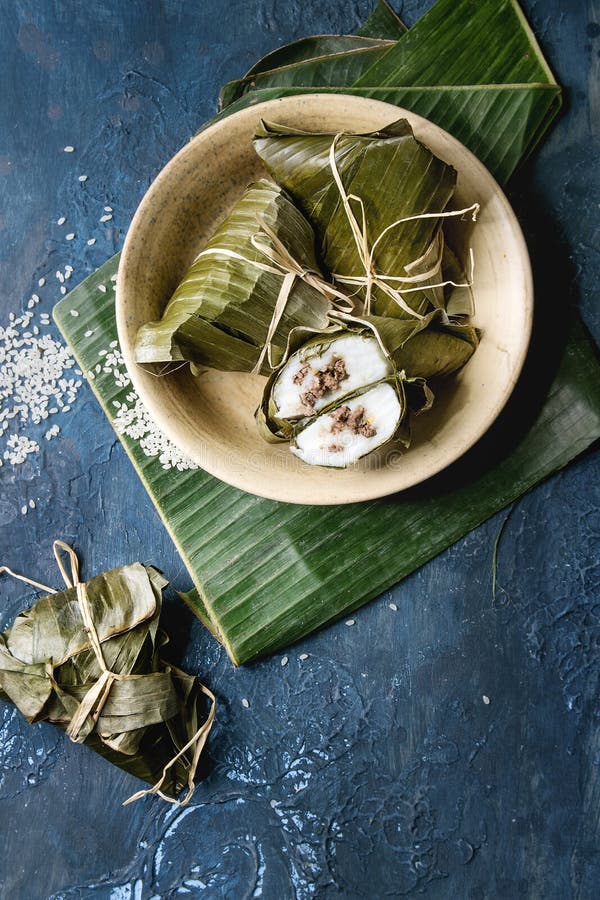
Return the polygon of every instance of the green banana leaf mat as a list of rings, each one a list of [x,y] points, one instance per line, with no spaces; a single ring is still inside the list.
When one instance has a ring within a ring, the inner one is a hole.
[[[561,468],[600,437],[600,371],[595,348],[575,315],[566,335],[563,320],[554,334],[548,321],[536,322],[531,350],[517,389],[494,428],[460,462],[420,487],[383,500],[338,507],[300,507],[257,498],[226,485],[201,470],[168,466],[159,438],[118,435],[187,566],[196,588],[184,597],[197,615],[224,645],[233,662],[239,665],[289,644],[374,598],[553,472]],[[221,117],[249,104],[295,92],[339,91],[386,100],[428,117],[469,146],[503,183],[539,140],[560,108],[560,91],[515,0],[439,0],[409,32],[383,1],[356,36],[308,38],[277,50],[257,63],[246,78],[226,85],[221,94]],[[137,401],[118,356],[113,290],[106,290],[119,265],[117,255],[62,300],[55,309],[55,320],[69,343],[110,421],[125,418]]]

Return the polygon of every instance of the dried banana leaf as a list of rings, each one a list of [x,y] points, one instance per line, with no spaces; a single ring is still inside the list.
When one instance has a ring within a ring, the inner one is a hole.
[[[158,570],[136,563],[97,575],[85,584],[92,618],[107,669],[122,678],[113,682],[96,719],[88,714],[77,737],[118,766],[152,783],[160,778],[163,768],[196,733],[203,704],[196,679],[162,662],[159,653],[167,638],[158,628],[163,590],[167,583]],[[49,721],[67,730],[88,692],[97,684],[103,673],[83,621],[75,587],[39,599],[31,608],[18,615],[10,629],[0,635],[0,697],[10,700],[30,722]],[[188,750],[171,768],[163,790],[175,795],[187,784],[191,761]]]
[[[77,603],[76,589],[72,588],[38,600],[34,607],[18,615],[7,635],[7,647],[12,654],[26,663],[37,663],[52,659],[55,666],[60,665],[73,656],[89,649],[90,643]],[[156,572],[151,579],[145,567],[138,563],[119,569],[112,570],[94,577],[87,583],[87,592],[92,608],[94,622],[100,641],[104,642],[145,621],[155,615],[157,608],[156,594],[167,582]]]
[[[400,219],[444,211],[453,194],[456,182],[456,171],[437,157],[415,138],[408,121],[401,119],[379,131],[361,135],[312,134],[263,121],[254,140],[255,150],[270,173],[292,196],[314,225],[324,262],[335,278],[365,276],[365,264],[354,237],[346,208],[341,201],[340,189],[333,176],[330,154],[333,145],[336,168],[347,195],[360,198],[361,203],[351,200],[354,216],[360,225],[364,212],[375,271],[385,276],[402,277],[419,274],[414,267],[420,259],[427,257],[426,269],[432,269],[432,260],[437,256],[441,267],[441,258],[436,242],[441,226],[438,218],[416,219],[386,230]],[[379,288],[374,288],[372,309],[376,314],[405,317],[410,314]],[[404,295],[405,304],[423,315],[436,299],[423,291]],[[440,282],[439,267],[428,282]],[[356,291],[365,300],[365,288]]]
[[[137,363],[161,363],[179,360],[230,371],[251,371],[258,361],[265,342],[284,275],[263,268],[274,263],[252,243],[264,223],[273,231],[291,254],[304,268],[319,273],[312,228],[279,187],[268,181],[263,180],[249,187],[192,265],[175,291],[160,320],[146,324],[139,329],[136,344]],[[290,332],[300,327],[323,331],[327,326],[331,303],[324,295],[301,279],[296,279],[270,345],[274,360],[278,362],[286,351]],[[273,246],[269,234],[261,233],[262,244]],[[265,374],[270,368],[266,358],[262,370]]]

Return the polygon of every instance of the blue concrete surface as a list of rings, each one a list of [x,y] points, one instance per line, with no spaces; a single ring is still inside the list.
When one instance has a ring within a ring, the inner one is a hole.
[[[277,657],[235,672],[223,652],[174,596],[190,584],[172,544],[90,391],[84,386],[58,437],[21,467],[0,467],[0,562],[56,583],[50,543],[58,535],[78,547],[87,574],[139,558],[160,565],[172,582],[166,609],[176,657],[219,695],[218,721],[211,738],[208,774],[188,808],[179,811],[152,799],[124,809],[119,805],[139,784],[47,725],[28,726],[8,705],[0,702],[0,896],[5,900],[37,898],[251,898],[377,898],[422,895],[428,898],[592,900],[600,895],[600,617],[598,548],[600,499],[598,454],[588,454],[515,504],[499,544],[498,589],[492,596],[492,552],[505,512],[478,529],[386,595],[359,612],[352,629],[340,623],[294,647],[284,668]],[[371,0],[203,0],[99,0],[90,4],[60,0],[5,0],[0,7],[0,323],[24,307],[40,276],[49,274],[39,307],[49,312],[59,294],[53,271],[70,262],[76,283],[119,248],[137,204],[157,171],[214,110],[219,86],[274,46],[307,34],[351,30],[367,15]],[[523,7],[567,96],[565,113],[531,163],[515,178],[509,193],[526,231],[536,269],[557,273],[546,280],[549,310],[561,299],[575,303],[599,340],[598,277],[600,7],[597,0],[525,0]],[[34,594],[5,580],[1,583],[0,626],[7,625]],[[411,24],[429,3],[405,2],[403,16]],[[68,244],[55,220],[63,214],[76,238]],[[98,223],[104,204],[114,207],[114,221]],[[30,497],[38,506],[23,517],[19,509]]]

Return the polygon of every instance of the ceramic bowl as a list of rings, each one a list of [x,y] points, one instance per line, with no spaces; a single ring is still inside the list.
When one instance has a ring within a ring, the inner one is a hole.
[[[117,318],[120,343],[132,382],[156,422],[180,449],[214,476],[238,488],[274,500],[306,504],[339,504],[373,499],[404,490],[436,474],[458,458],[484,434],[507,401],[522,368],[530,336],[533,301],[532,278],[527,249],[516,218],[504,194],[486,168],[460,142],[424,118],[386,103],[347,95],[309,94],[273,100],[244,109],[210,126],[193,139],[163,168],[143,199],[128,232],[120,264],[117,293]],[[250,182],[266,174],[252,148],[252,138],[260,118],[312,131],[368,132],[402,117],[408,118],[417,137],[459,172],[455,201],[458,209],[479,201],[481,208],[477,225],[470,230],[462,226],[462,237],[473,249],[476,262],[474,285],[475,323],[483,332],[480,347],[463,370],[447,381],[432,411],[416,419],[411,447],[405,453],[385,452],[364,459],[351,469],[339,470],[306,466],[291,453],[287,444],[269,445],[258,435],[253,418],[265,379],[247,374],[212,372],[194,378],[186,368],[159,378],[135,364],[133,352],[136,333],[141,324],[160,317],[170,296],[194,258]]]

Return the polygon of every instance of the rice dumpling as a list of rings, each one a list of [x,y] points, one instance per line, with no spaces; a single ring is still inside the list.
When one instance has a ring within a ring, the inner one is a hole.
[[[370,384],[377,382],[395,373],[394,366],[381,347],[374,335],[366,331],[341,330],[335,334],[318,336],[308,341],[281,366],[267,382],[261,407],[257,413],[259,428],[268,439],[289,439],[298,420],[313,416],[342,397]]]
[[[168,639],[159,626],[163,589],[168,583],[158,570],[137,562],[101,573],[84,583],[79,581],[77,559],[73,550],[61,541],[56,541],[53,549],[68,588],[40,597],[32,606],[19,614],[10,628],[0,635],[0,699],[10,700],[30,722],[47,721],[62,727],[73,741],[85,744],[120,768],[154,785],[130,799],[152,792],[171,800],[187,785],[186,803],[192,795],[198,759],[214,718],[214,695],[195,678],[165,662],[160,654]],[[67,551],[71,559],[71,578],[60,560],[60,552]],[[42,588],[40,584],[5,567],[0,570]],[[212,698],[212,707],[205,722],[204,706],[206,697]]]
[[[276,302],[284,284],[286,269],[277,263],[277,246],[282,246],[302,270],[320,279],[312,227],[279,186],[265,180],[251,184],[194,262],[173,294],[160,320],[143,325],[138,332],[135,351],[137,363],[163,363],[182,360],[227,371],[270,371],[269,358],[275,366],[283,358],[295,329],[322,331],[328,327],[331,299],[304,277],[294,278],[279,317],[274,321]]]
[[[401,373],[405,380],[421,380],[448,375],[462,367],[474,352],[478,342],[476,329],[466,324],[451,324],[443,312],[438,310],[417,321],[373,316],[360,318],[347,316],[345,325],[337,332],[316,336],[301,346],[274,372],[267,382],[256,418],[259,430],[267,441],[288,440],[293,433],[299,420],[316,415],[345,396],[374,383]]]
[[[350,286],[366,304],[366,312],[403,318],[426,314],[431,308],[443,305],[443,289],[431,286],[440,284],[444,245],[440,214],[444,212],[454,193],[457,175],[453,167],[439,159],[415,137],[407,120],[401,119],[378,131],[364,134],[319,134],[300,131],[283,125],[262,122],[254,141],[255,150],[272,176],[287,190],[315,227],[323,261],[337,283]]]

